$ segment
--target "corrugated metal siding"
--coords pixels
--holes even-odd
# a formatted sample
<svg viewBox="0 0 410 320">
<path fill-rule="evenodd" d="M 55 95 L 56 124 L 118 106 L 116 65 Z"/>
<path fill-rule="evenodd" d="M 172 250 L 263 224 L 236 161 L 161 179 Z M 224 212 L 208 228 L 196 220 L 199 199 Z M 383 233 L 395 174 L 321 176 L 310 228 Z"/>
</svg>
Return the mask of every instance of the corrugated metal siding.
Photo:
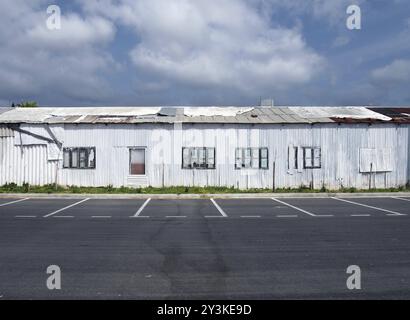
<svg viewBox="0 0 410 320">
<path fill-rule="evenodd" d="M 5 137 L 14 137 L 14 131 L 6 127 L 0 126 L 0 138 Z"/>
<path fill-rule="evenodd" d="M 408 164 L 408 169 L 407 180 L 407 184 L 410 185 L 410 124 L 409 126 L 408 124 L 407 129 L 408 135 L 407 133 L 408 138 L 407 142 L 408 154 L 407 158 Z"/>
<path fill-rule="evenodd" d="M 238 188 L 271 188 L 273 184 L 273 162 L 276 162 L 275 184 L 277 188 L 308 186 L 313 183 L 315 188 L 327 187 L 333 189 L 345 187 L 367 188 L 369 184 L 369 174 L 359 172 L 359 148 L 392 148 L 394 161 L 392 172 L 374 174 L 373 186 L 381 188 L 401 186 L 408 182 L 409 172 L 409 148 L 410 134 L 407 126 L 391 124 L 361 124 L 273 125 L 207 124 L 200 123 L 196 124 L 174 124 L 158 124 L 120 125 L 66 124 L 60 138 L 66 147 L 80 147 L 93 146 L 97 148 L 95 170 L 58 169 L 58 182 L 64 185 L 97 186 L 151 185 L 156 187 L 181 185 L 188 186 L 234 186 Z M 53 183 L 55 179 L 56 161 L 47 161 L 47 145 L 23 146 L 23 156 L 20 146 L 14 146 L 12 138 L 1 138 L 1 171 L 0 184 L 7 182 L 38 184 Z M 216 170 L 185 170 L 181 168 L 182 147 L 216 147 Z M 308 146 L 318 146 L 322 148 L 322 169 L 288 170 L 288 149 L 290 145 L 301 147 Z M 235 147 L 269 147 L 269 170 L 235 170 Z M 129 154 L 128 147 L 147 147 L 146 160 L 146 177 L 129 177 Z"/>
<path fill-rule="evenodd" d="M 15 146 L 13 137 L 2 138 L 0 138 L 0 185 L 3 185 L 7 183 L 14 183 L 21 185 L 24 183 L 28 183 L 32 185 L 43 185 L 53 183 L 55 180 L 55 176 L 57 165 L 57 161 L 47 161 L 47 145 Z"/>
</svg>

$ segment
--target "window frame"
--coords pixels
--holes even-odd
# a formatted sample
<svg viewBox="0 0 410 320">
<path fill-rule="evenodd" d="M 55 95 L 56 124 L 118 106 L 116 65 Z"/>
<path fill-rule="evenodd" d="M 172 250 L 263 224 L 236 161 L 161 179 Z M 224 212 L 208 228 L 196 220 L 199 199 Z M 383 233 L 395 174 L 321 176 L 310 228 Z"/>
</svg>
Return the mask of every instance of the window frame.
<svg viewBox="0 0 410 320">
<path fill-rule="evenodd" d="M 303 149 L 303 168 L 306 169 L 321 169 L 322 167 L 322 156 L 321 147 L 302 147 Z M 310 152 L 311 165 L 307 165 L 306 160 L 306 153 L 308 149 Z M 319 161 L 318 165 L 315 165 L 315 150 L 319 150 L 319 155 L 318 157 Z"/>
<path fill-rule="evenodd" d="M 216 168 L 216 148 L 214 147 L 182 147 L 182 156 L 181 167 L 182 169 L 191 170 L 215 170 Z M 192 152 L 195 150 L 199 164 L 195 166 L 193 165 L 192 158 Z M 185 160 L 184 156 L 185 150 L 188 150 L 189 154 L 189 160 L 187 164 L 186 165 L 184 160 Z M 199 157 L 200 153 L 200 149 L 202 152 L 203 156 L 202 158 L 203 162 L 202 164 Z M 214 151 L 213 152 L 213 157 L 209 157 L 208 151 L 210 150 Z M 208 159 L 213 159 L 213 163 L 211 167 L 209 162 Z"/>
<path fill-rule="evenodd" d="M 89 170 L 95 170 L 96 168 L 96 147 L 64 147 L 63 150 L 63 169 L 68 169 Z M 86 166 L 84 167 L 80 167 L 80 154 L 84 149 L 85 151 L 85 162 Z M 91 150 L 93 150 L 94 154 L 94 159 L 93 166 L 89 166 L 89 155 Z M 77 166 L 73 167 L 73 155 L 74 151 L 76 154 L 76 161 Z M 66 165 L 65 160 L 65 155 L 68 151 L 68 166 Z"/>
<path fill-rule="evenodd" d="M 299 147 L 297 146 L 289 146 L 288 149 L 288 170 L 298 170 L 299 168 L 298 158 L 299 156 Z M 292 164 L 290 160 L 291 159 L 290 154 L 293 153 L 294 160 Z"/>
<path fill-rule="evenodd" d="M 147 167 L 146 163 L 147 158 L 146 157 L 147 154 L 146 149 L 148 148 L 144 147 L 128 147 L 129 153 L 129 175 L 132 176 L 146 176 L 147 174 Z M 132 174 L 131 171 L 131 151 L 134 150 L 143 150 L 144 152 L 144 174 Z"/>
<path fill-rule="evenodd" d="M 235 149 L 235 170 L 269 170 L 269 147 L 239 147 Z M 257 167 L 254 166 L 254 159 L 257 159 L 253 156 L 255 150 L 258 150 L 257 155 L 258 153 L 257 162 Z M 266 158 L 266 167 L 262 167 L 262 160 Z M 266 157 L 262 157 L 262 151 L 266 149 Z M 238 162 L 238 152 L 240 155 L 240 159 Z M 237 166 L 239 162 L 242 166 Z M 246 157 L 249 153 L 250 157 Z M 249 158 L 249 166 L 247 159 Z"/>
</svg>

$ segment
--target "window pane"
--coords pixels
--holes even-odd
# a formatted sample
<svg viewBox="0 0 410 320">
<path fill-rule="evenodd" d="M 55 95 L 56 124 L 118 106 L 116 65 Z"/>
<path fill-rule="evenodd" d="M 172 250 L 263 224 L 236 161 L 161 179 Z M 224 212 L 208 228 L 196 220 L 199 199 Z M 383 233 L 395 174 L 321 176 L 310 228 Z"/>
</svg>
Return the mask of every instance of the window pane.
<svg viewBox="0 0 410 320">
<path fill-rule="evenodd" d="M 195 148 L 191 148 L 191 161 L 192 167 L 198 167 L 199 163 L 198 154 L 198 150 Z"/>
<path fill-rule="evenodd" d="M 183 148 L 183 168 L 189 168 L 191 167 L 190 154 L 190 149 L 188 148 Z"/>
<path fill-rule="evenodd" d="M 80 149 L 79 154 L 79 167 L 82 168 L 86 168 L 87 166 L 87 150 L 85 149 Z"/>
<path fill-rule="evenodd" d="M 312 149 L 310 148 L 306 148 L 304 149 L 304 153 L 305 167 L 307 168 L 311 168 L 313 166 L 312 157 Z"/>
<path fill-rule="evenodd" d="M 244 163 L 243 167 L 246 168 L 250 168 L 251 166 L 251 149 L 249 148 L 245 148 L 244 151 Z"/>
<path fill-rule="evenodd" d="M 78 168 L 78 149 L 72 149 L 71 152 L 71 168 Z"/>
<path fill-rule="evenodd" d="M 235 153 L 235 165 L 236 169 L 240 169 L 242 166 L 242 149 L 238 148 L 236 148 Z"/>
<path fill-rule="evenodd" d="M 63 156 L 63 167 L 65 168 L 69 168 L 70 166 L 70 150 L 68 149 L 64 149 Z"/>
<path fill-rule="evenodd" d="M 204 166 L 206 162 L 206 158 L 205 149 L 201 148 L 198 148 L 198 165 L 202 167 Z"/>
<path fill-rule="evenodd" d="M 215 149 L 213 148 L 208 148 L 206 149 L 207 153 L 207 168 L 214 168 L 215 166 Z"/>
<path fill-rule="evenodd" d="M 319 168 L 321 164 L 321 152 L 320 148 L 315 148 L 314 151 L 314 167 L 315 167 Z"/>
<path fill-rule="evenodd" d="M 294 169 L 298 169 L 298 147 L 294 147 Z"/>
<path fill-rule="evenodd" d="M 262 159 L 266 158 L 267 160 L 268 156 L 268 149 L 266 148 L 262 148 L 261 151 L 261 157 Z"/>
<path fill-rule="evenodd" d="M 95 168 L 95 150 L 92 148 L 89 149 L 88 160 L 88 168 Z"/>
<path fill-rule="evenodd" d="M 268 160 L 266 159 L 261 159 L 261 168 L 263 169 L 267 169 L 268 167 Z"/>
<path fill-rule="evenodd" d="M 143 149 L 130 149 L 130 174 L 133 175 L 144 175 L 145 173 L 145 150 Z"/>
</svg>

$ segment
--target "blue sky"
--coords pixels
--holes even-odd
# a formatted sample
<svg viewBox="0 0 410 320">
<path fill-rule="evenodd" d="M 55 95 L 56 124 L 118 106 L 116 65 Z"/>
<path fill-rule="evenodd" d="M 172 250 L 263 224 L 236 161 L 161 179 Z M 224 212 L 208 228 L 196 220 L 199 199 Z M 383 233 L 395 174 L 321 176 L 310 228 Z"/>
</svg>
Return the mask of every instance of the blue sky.
<svg viewBox="0 0 410 320">
<path fill-rule="evenodd" d="M 42 0 L 2 0 L 0 4 L 1 19 L 0 26 L 0 104 L 7 107 L 13 101 L 34 100 L 45 106 L 120 105 L 256 105 L 260 98 L 272 97 L 277 105 L 410 105 L 410 2 L 405 0 L 220 0 L 79 0 L 50 2 Z M 362 16 L 362 30 L 349 30 L 346 26 L 346 8 L 352 4 L 360 5 Z M 62 18 L 60 31 L 46 29 L 47 7 L 56 3 L 61 8 Z"/>
</svg>

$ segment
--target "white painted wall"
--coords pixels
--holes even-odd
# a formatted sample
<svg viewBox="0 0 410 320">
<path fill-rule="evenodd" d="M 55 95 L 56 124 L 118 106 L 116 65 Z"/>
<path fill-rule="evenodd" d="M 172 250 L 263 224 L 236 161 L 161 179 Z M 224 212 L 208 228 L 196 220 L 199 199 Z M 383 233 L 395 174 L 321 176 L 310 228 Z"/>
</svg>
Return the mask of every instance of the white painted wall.
<svg viewBox="0 0 410 320">
<path fill-rule="evenodd" d="M 410 136 L 407 126 L 391 124 L 350 124 L 278 125 L 200 124 L 168 125 L 164 124 L 106 125 L 67 124 L 63 127 L 52 126 L 53 131 L 65 147 L 96 147 L 96 170 L 62 169 L 61 161 L 47 161 L 50 146 L 45 142 L 36 142 L 29 139 L 19 140 L 17 132 L 14 137 L 0 137 L 0 185 L 12 182 L 19 184 L 26 182 L 35 185 L 54 183 L 57 175 L 58 183 L 64 185 L 93 186 L 181 186 L 234 186 L 241 189 L 252 188 L 271 188 L 273 183 L 273 160 L 276 164 L 275 183 L 277 188 L 308 186 L 313 182 L 314 188 L 320 188 L 324 185 L 332 190 L 343 187 L 369 188 L 369 174 L 359 172 L 359 156 L 361 148 L 378 148 L 391 149 L 393 153 L 393 170 L 389 172 L 379 172 L 375 174 L 373 186 L 380 188 L 403 186 L 409 181 L 409 148 Z M 288 170 L 288 146 L 320 146 L 322 150 L 322 169 Z M 181 168 L 182 147 L 216 147 L 216 170 L 189 170 Z M 235 170 L 235 147 L 269 147 L 269 170 Z M 129 158 L 128 147 L 146 147 L 146 176 L 129 176 Z M 41 125 L 25 125 L 25 130 L 32 130 L 38 133 L 42 132 Z M 28 143 L 42 143 L 21 145 L 22 140 Z"/>
</svg>

